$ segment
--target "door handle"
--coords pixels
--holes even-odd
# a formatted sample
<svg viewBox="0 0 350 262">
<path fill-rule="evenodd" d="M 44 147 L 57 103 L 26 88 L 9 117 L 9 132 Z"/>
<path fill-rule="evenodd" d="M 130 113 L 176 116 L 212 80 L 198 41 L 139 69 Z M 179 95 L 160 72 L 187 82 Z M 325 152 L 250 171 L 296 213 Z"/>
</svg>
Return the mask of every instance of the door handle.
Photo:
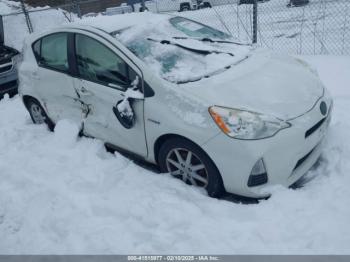
<svg viewBox="0 0 350 262">
<path fill-rule="evenodd" d="M 80 92 L 81 95 L 84 96 L 92 96 L 93 94 L 93 93 L 85 88 L 86 87 L 81 87 Z"/>
</svg>

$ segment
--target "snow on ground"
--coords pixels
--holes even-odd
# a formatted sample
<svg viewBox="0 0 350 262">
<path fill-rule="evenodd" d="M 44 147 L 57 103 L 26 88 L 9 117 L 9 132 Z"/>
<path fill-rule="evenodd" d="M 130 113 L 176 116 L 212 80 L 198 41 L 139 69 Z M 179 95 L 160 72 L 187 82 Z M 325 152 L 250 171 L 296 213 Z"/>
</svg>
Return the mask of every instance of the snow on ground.
<svg viewBox="0 0 350 262">
<path fill-rule="evenodd" d="M 294 190 L 275 186 L 271 199 L 252 205 L 246 205 L 208 198 L 204 192 L 186 185 L 168 175 L 154 173 L 143 168 L 118 153 L 107 153 L 101 141 L 77 136 L 78 128 L 68 121 L 59 122 L 54 133 L 49 132 L 44 126 L 33 125 L 19 98 L 0 100 L 0 254 L 53 254 L 169 253 L 204 253 L 227 254 L 239 253 L 312 254 L 350 254 L 350 229 L 348 221 L 350 216 L 350 176 L 350 140 L 348 136 L 350 125 L 348 113 L 350 109 L 350 76 L 348 72 L 350 65 L 350 57 L 304 57 L 318 68 L 322 79 L 335 98 L 334 113 L 323 155 L 318 165 L 306 175 L 304 187 Z M 12 43 L 19 46 L 25 33 L 22 20 L 22 27 L 14 27 L 17 39 L 12 33 Z"/>
<path fill-rule="evenodd" d="M 49 132 L 44 126 L 33 125 L 19 98 L 7 99 L 0 101 L 0 244 L 0 254 L 31 254 L 132 253 L 201 253 L 230 254 L 234 253 L 323 254 L 350 254 L 350 228 L 348 223 L 350 215 L 350 176 L 350 142 L 348 135 L 350 124 L 348 113 L 350 109 L 350 77 L 346 71 L 350 66 L 350 57 L 311 57 L 307 59 L 318 68 L 322 78 L 335 98 L 334 114 L 323 156 L 317 167 L 308 173 L 304 187 L 294 190 L 276 187 L 271 198 L 258 204 L 247 205 L 209 198 L 201 191 L 163 174 L 156 174 L 141 167 L 119 154 L 107 153 L 101 141 L 88 138 L 77 138 L 78 128 L 68 121 L 59 122 L 54 133 Z"/>
</svg>

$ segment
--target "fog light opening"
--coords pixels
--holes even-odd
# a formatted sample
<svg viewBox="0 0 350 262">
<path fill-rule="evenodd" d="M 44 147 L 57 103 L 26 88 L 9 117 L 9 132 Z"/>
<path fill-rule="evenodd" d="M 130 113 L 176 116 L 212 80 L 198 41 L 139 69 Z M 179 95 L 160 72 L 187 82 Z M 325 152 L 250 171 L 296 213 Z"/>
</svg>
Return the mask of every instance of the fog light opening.
<svg viewBox="0 0 350 262">
<path fill-rule="evenodd" d="M 268 179 L 267 173 L 263 159 L 259 159 L 255 164 L 252 169 L 251 173 L 248 180 L 248 187 L 252 187 L 261 185 L 267 183 Z"/>
</svg>

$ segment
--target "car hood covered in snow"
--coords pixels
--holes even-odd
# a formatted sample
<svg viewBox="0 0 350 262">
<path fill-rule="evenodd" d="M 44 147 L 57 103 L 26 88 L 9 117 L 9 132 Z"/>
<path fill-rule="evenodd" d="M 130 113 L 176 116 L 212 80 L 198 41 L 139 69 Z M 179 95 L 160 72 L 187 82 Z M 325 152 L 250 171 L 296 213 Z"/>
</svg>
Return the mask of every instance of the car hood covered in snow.
<svg viewBox="0 0 350 262">
<path fill-rule="evenodd" d="M 204 101 L 209 105 L 215 105 L 239 109 L 243 109 L 273 115 L 282 119 L 286 120 L 300 116 L 310 110 L 323 95 L 324 91 L 323 85 L 316 74 L 312 72 L 307 66 L 290 57 L 277 55 L 268 51 L 260 50 L 256 50 L 245 60 L 225 71 L 219 74 L 194 82 L 179 85 L 179 88 L 184 89 Z"/>
<path fill-rule="evenodd" d="M 210 27 L 182 17 L 165 15 L 152 16 L 153 19 L 144 21 L 144 23 L 135 24 L 110 33 L 126 46 L 132 52 L 138 57 L 157 75 L 161 78 L 175 84 L 197 81 L 205 77 L 217 74 L 238 63 L 248 57 L 253 48 L 248 44 L 241 43 L 227 34 Z"/>
</svg>

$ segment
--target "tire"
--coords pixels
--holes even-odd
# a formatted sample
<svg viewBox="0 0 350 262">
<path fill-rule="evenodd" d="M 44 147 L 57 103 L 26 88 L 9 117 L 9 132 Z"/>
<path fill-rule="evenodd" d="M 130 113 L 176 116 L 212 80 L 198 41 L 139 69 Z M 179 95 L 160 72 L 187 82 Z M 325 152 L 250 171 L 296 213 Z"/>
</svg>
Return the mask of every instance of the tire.
<svg viewBox="0 0 350 262">
<path fill-rule="evenodd" d="M 204 2 L 203 7 L 204 8 L 212 8 L 211 4 L 208 2 Z"/>
<path fill-rule="evenodd" d="M 169 173 L 175 177 L 181 179 L 187 184 L 205 188 L 210 197 L 220 197 L 225 192 L 221 176 L 216 166 L 206 153 L 197 145 L 183 138 L 173 138 L 166 141 L 161 147 L 158 154 L 158 160 L 161 173 Z M 180 155 L 181 160 L 177 157 Z M 190 152 L 190 160 L 188 157 Z"/>
<path fill-rule="evenodd" d="M 51 132 L 52 131 L 53 131 L 55 126 L 54 122 L 50 119 L 41 105 L 36 99 L 32 98 L 28 98 L 25 102 L 26 107 L 29 113 L 34 124 L 41 124 L 45 123 Z"/>
<path fill-rule="evenodd" d="M 187 4 L 182 4 L 180 7 L 180 12 L 189 11 L 191 10 L 190 6 Z"/>
<path fill-rule="evenodd" d="M 17 95 L 18 93 L 18 89 L 15 89 L 8 92 L 10 98 L 11 98 Z"/>
<path fill-rule="evenodd" d="M 150 10 L 146 7 L 144 8 L 140 7 L 139 10 L 139 12 L 149 11 Z"/>
</svg>

